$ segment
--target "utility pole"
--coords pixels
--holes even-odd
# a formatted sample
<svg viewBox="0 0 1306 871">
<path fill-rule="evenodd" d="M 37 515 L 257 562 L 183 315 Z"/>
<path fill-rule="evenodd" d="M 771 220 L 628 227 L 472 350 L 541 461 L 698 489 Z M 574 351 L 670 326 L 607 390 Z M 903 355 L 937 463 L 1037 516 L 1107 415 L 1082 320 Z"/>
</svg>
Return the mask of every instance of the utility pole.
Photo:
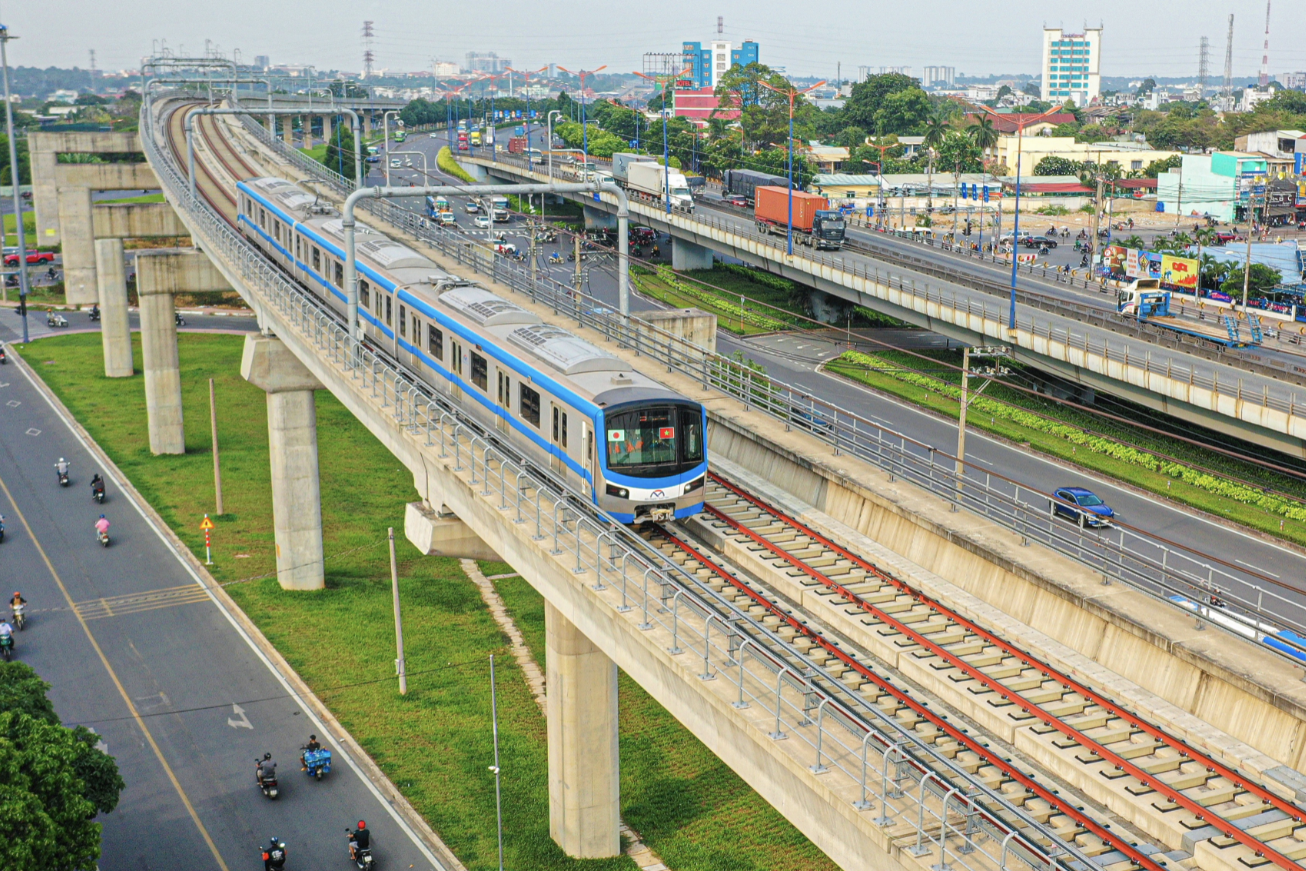
<svg viewBox="0 0 1306 871">
<path fill-rule="evenodd" d="M 578 298 L 581 288 L 582 257 L 581 244 L 581 233 L 576 233 L 573 238 L 574 248 L 574 260 L 575 264 L 573 285 Z"/>
<path fill-rule="evenodd" d="M 966 345 L 963 349 L 962 375 L 960 409 L 956 458 L 956 469 L 957 485 L 959 492 L 963 486 L 966 425 L 966 419 L 969 402 L 968 393 L 970 354 L 970 346 Z"/>
<path fill-rule="evenodd" d="M 1242 310 L 1246 311 L 1248 299 L 1250 278 L 1253 228 L 1255 220 L 1255 193 L 1254 188 L 1249 191 L 1247 221 L 1247 235 L 1246 256 L 1242 297 Z"/>
<path fill-rule="evenodd" d="M 532 293 L 538 282 L 538 262 L 537 239 L 537 224 L 533 219 L 530 224 L 530 240 L 529 249 L 530 271 Z"/>
<path fill-rule="evenodd" d="M 1092 275 L 1093 268 L 1098 252 L 1100 236 L 1100 222 L 1102 213 L 1103 181 L 1100 171 L 1096 177 L 1097 182 L 1095 200 L 1093 237 L 1090 242 L 1091 248 L 1089 263 L 1089 274 Z"/>
<path fill-rule="evenodd" d="M 404 655 L 403 635 L 396 558 L 394 529 L 389 527 L 388 534 L 389 555 L 392 579 L 392 591 L 397 650 L 396 668 L 399 679 L 399 690 L 401 695 L 406 694 L 407 688 L 406 663 Z"/>
<path fill-rule="evenodd" d="M 220 468 L 216 405 L 214 379 L 209 378 L 209 392 L 211 416 L 211 433 L 216 501 L 216 517 L 224 514 L 224 504 Z"/>
<path fill-rule="evenodd" d="M 24 344 L 29 341 L 26 298 L 29 292 L 29 280 L 25 252 L 25 232 L 20 189 L 21 179 L 19 173 L 10 86 L 9 69 L 7 61 L 7 42 L 16 38 L 11 35 L 6 25 L 0 24 L 0 64 L 3 68 L 3 83 L 13 201 L 16 227 L 16 237 L 19 254 L 18 265 L 20 284 L 20 300 L 19 311 L 22 321 L 22 340 Z"/>
</svg>

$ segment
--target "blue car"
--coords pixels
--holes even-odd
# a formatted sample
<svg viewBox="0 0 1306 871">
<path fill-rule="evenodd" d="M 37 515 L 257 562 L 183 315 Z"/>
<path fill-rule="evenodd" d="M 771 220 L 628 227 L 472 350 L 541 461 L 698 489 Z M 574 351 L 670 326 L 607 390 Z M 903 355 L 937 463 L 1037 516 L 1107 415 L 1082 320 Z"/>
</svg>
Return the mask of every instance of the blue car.
<svg viewBox="0 0 1306 871">
<path fill-rule="evenodd" d="M 1094 493 L 1084 488 L 1074 487 L 1065 487 L 1056 490 L 1050 503 L 1050 512 L 1053 517 L 1061 516 L 1077 522 L 1080 527 L 1109 527 L 1115 516 L 1113 509 Z"/>
</svg>

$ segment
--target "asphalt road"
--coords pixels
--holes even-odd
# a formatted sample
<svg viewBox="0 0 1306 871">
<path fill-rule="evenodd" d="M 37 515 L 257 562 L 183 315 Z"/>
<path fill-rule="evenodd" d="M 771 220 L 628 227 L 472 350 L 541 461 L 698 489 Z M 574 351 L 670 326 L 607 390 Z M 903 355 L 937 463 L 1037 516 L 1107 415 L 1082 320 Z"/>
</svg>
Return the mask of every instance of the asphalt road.
<svg viewBox="0 0 1306 871">
<path fill-rule="evenodd" d="M 374 850 L 382 867 L 428 869 L 438 867 L 332 741 L 325 742 L 335 755 L 332 773 L 318 783 L 298 771 L 297 750 L 311 731 L 324 737 L 325 731 L 138 508 L 108 475 L 108 499 L 102 507 L 91 501 L 87 484 L 100 465 L 14 362 L 0 368 L 0 512 L 5 516 L 6 536 L 0 547 L 0 586 L 20 589 L 29 602 L 30 623 L 17 640 L 16 657 L 32 665 L 52 686 L 51 697 L 64 722 L 94 727 L 117 762 L 127 785 L 118 808 L 104 819 L 102 871 L 258 868 L 260 847 L 274 834 L 287 843 L 291 868 L 349 867 L 344 829 L 363 817 L 374 830 Z M 253 781 L 253 760 L 267 750 L 278 761 L 282 795 L 273 802 L 263 797 Z M 93 523 L 102 511 L 112 521 L 112 546 L 103 550 L 94 538 Z M 52 465 L 62 455 L 72 463 L 71 486 L 59 488 Z M 254 325 L 251 319 L 209 318 L 217 329 Z M 39 342 L 27 356 L 40 366 Z"/>
</svg>

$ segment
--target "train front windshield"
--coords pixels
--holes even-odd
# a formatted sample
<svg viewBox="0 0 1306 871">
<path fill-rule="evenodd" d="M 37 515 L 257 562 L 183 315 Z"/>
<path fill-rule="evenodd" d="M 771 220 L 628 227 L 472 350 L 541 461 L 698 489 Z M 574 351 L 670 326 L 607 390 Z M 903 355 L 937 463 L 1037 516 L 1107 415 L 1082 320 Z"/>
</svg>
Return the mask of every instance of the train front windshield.
<svg viewBox="0 0 1306 871">
<path fill-rule="evenodd" d="M 673 406 L 655 406 L 607 414 L 605 422 L 608 468 L 614 472 L 635 477 L 666 477 L 685 472 L 701 464 L 704 458 L 704 440 L 701 408 L 677 404 Z"/>
</svg>

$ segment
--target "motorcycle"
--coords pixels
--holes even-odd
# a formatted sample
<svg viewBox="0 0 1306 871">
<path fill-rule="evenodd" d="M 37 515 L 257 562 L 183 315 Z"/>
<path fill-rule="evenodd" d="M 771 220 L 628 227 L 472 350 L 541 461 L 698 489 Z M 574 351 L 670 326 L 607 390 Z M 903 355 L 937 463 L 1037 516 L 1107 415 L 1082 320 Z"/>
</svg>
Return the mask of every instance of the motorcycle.
<svg viewBox="0 0 1306 871">
<path fill-rule="evenodd" d="M 0 516 L 0 542 L 3 542 L 4 538 L 4 529 L 3 516 Z"/>
<path fill-rule="evenodd" d="M 10 661 L 12 657 L 14 649 L 14 640 L 11 633 L 10 635 L 0 636 L 0 654 L 6 662 Z"/>
<path fill-rule="evenodd" d="M 99 504 L 103 504 L 105 497 L 105 490 L 102 486 L 92 490 L 93 500 Z"/>
<path fill-rule="evenodd" d="M 67 318 L 61 314 L 51 311 L 47 313 L 47 326 L 54 328 L 65 328 L 69 326 Z"/>
<path fill-rule="evenodd" d="M 266 869 L 270 871 L 281 871 L 285 866 L 287 851 L 284 843 L 273 837 L 270 841 L 268 847 L 264 848 L 261 854 Z"/>
<path fill-rule="evenodd" d="M 98 322 L 101 318 L 100 311 L 98 306 L 92 306 L 88 314 L 89 320 L 93 322 Z"/>
<path fill-rule="evenodd" d="M 370 847 L 354 847 L 353 860 L 357 868 L 361 871 L 371 871 L 375 866 Z M 350 828 L 345 831 L 352 841 L 355 833 Z"/>
<path fill-rule="evenodd" d="M 175 312 L 174 318 L 176 326 L 186 326 L 187 322 L 180 312 Z"/>
<path fill-rule="evenodd" d="M 7 364 L 7 354 L 4 348 L 0 345 L 0 365 Z"/>
<path fill-rule="evenodd" d="M 562 255 L 557 252 L 552 252 L 548 258 L 548 263 L 554 265 L 564 262 Z"/>
<path fill-rule="evenodd" d="M 314 751 L 305 750 L 301 757 L 306 769 L 307 775 L 320 781 L 324 775 L 330 773 L 332 754 L 327 748 Z"/>
<path fill-rule="evenodd" d="M 12 616 L 14 627 L 21 631 L 25 628 L 26 619 L 25 614 L 25 604 L 17 604 L 12 606 Z"/>
<path fill-rule="evenodd" d="M 96 532 L 98 541 L 103 547 L 107 548 L 110 544 L 110 537 L 107 531 L 102 531 L 97 529 Z"/>
<path fill-rule="evenodd" d="M 259 769 L 256 767 L 256 779 L 261 790 L 264 795 L 271 800 L 277 799 L 278 794 L 278 782 L 275 774 L 263 775 L 259 773 Z M 256 759 L 256 766 L 262 761 Z"/>
<path fill-rule="evenodd" d="M 69 471 L 57 471 L 60 486 L 68 486 L 69 482 Z"/>
</svg>

